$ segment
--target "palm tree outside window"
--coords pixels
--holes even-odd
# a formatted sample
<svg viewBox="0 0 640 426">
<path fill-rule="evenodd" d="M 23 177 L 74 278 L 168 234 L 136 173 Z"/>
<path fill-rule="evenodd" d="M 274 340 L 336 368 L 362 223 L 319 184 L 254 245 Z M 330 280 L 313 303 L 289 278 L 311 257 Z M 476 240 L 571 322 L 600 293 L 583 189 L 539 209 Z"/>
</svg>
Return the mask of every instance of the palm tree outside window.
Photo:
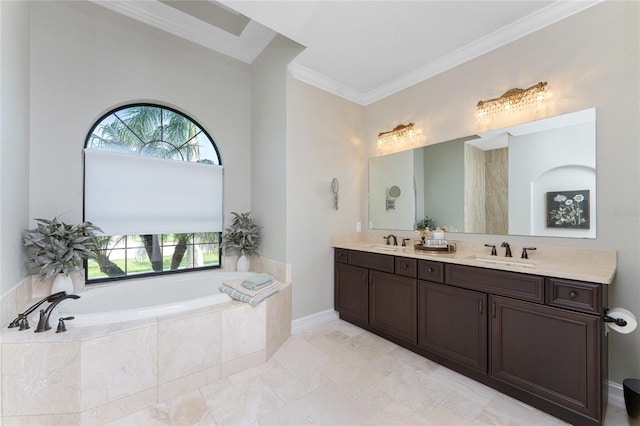
<svg viewBox="0 0 640 426">
<path fill-rule="evenodd" d="M 165 159 L 183 162 L 221 166 L 220 156 L 214 141 L 202 127 L 192 119 L 174 109 L 154 104 L 134 104 L 124 106 L 111 111 L 100 118 L 93 126 L 86 139 L 85 150 L 107 151 L 124 154 Z M 86 279 L 88 283 L 144 275 L 220 267 L 220 247 L 221 234 L 220 230 L 204 229 L 197 232 L 131 233 L 123 235 L 109 235 L 99 237 L 99 247 L 96 259 L 87 262 Z M 85 179 L 85 212 L 87 209 L 87 187 Z M 137 182 L 127 182 L 128 188 L 135 188 Z M 114 174 L 119 172 L 116 167 Z M 155 175 L 148 178 L 153 180 Z"/>
</svg>

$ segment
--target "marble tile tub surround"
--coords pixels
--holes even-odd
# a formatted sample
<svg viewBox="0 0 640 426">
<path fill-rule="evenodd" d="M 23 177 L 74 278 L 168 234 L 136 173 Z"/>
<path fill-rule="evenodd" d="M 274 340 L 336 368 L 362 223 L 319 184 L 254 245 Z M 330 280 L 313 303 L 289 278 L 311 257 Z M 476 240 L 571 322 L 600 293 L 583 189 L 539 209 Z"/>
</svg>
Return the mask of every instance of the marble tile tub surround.
<svg viewBox="0 0 640 426">
<path fill-rule="evenodd" d="M 40 423 L 63 424 L 103 424 L 201 387 L 265 362 L 291 335 L 291 286 L 288 282 L 281 291 L 256 306 L 233 301 L 184 313 L 136 321 L 99 326 L 71 328 L 64 334 L 56 334 L 54 329 L 45 333 L 21 332 L 3 327 L 0 336 L 2 387 L 0 402 L 3 424 L 25 424 Z M 268 260 L 253 262 L 256 266 L 285 279 L 290 268 Z"/>
<path fill-rule="evenodd" d="M 433 260 L 442 262 L 527 273 L 546 276 L 592 282 L 603 284 L 611 284 L 615 275 L 617 264 L 617 255 L 615 250 L 598 250 L 578 248 L 539 245 L 535 244 L 510 243 L 514 262 L 521 262 L 520 256 L 523 247 L 535 246 L 537 250 L 529 252 L 529 261 L 524 261 L 536 266 L 531 268 L 501 264 L 491 264 L 473 259 L 474 256 L 502 261 L 509 259 L 504 257 L 504 248 L 500 248 L 500 242 L 495 243 L 499 256 L 490 256 L 490 248 L 484 247 L 485 241 L 465 241 L 447 240 L 456 244 L 457 252 L 449 254 L 435 254 L 416 251 L 412 246 L 415 238 L 405 247 L 397 247 L 396 251 L 384 250 L 384 240 L 375 236 L 364 236 L 360 234 L 354 235 L 332 236 L 332 247 L 339 248 L 361 250 L 390 255 Z"/>
</svg>

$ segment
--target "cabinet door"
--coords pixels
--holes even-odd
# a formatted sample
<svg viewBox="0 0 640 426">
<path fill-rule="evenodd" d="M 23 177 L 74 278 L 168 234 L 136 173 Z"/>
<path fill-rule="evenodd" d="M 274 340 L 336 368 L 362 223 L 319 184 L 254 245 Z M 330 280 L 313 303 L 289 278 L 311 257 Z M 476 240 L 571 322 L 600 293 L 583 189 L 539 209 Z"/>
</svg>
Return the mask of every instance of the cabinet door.
<svg viewBox="0 0 640 426">
<path fill-rule="evenodd" d="M 335 310 L 340 313 L 340 317 L 348 321 L 364 325 L 368 325 L 368 271 L 367 269 L 341 263 L 335 263 L 335 287 L 334 302 Z"/>
<path fill-rule="evenodd" d="M 522 301 L 495 296 L 491 296 L 490 302 L 492 306 L 490 343 L 491 347 L 491 359 L 490 372 L 496 379 L 533 393 L 597 420 L 601 419 L 600 317 L 578 313 Z"/>
<path fill-rule="evenodd" d="M 369 323 L 371 327 L 399 338 L 412 344 L 416 343 L 417 316 L 416 299 L 416 279 L 375 271 L 370 271 L 370 288 Z"/>
<path fill-rule="evenodd" d="M 442 356 L 485 373 L 487 372 L 487 294 L 478 292 L 426 281 L 418 281 L 418 345 Z"/>
</svg>

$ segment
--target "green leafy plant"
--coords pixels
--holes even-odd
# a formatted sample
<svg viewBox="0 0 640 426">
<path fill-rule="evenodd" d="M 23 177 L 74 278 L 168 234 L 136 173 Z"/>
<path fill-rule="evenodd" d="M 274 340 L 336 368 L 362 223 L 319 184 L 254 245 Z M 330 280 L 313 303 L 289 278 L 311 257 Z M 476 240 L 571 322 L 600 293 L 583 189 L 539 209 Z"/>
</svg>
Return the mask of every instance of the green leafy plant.
<svg viewBox="0 0 640 426">
<path fill-rule="evenodd" d="M 35 219 L 38 223 L 37 228 L 23 231 L 23 244 L 27 257 L 27 261 L 30 266 L 39 268 L 39 276 L 43 281 L 60 273 L 68 274 L 81 268 L 83 260 L 89 258 L 95 258 L 96 242 L 95 244 L 96 233 L 101 229 L 89 222 L 84 222 L 78 225 L 70 225 L 59 221 L 56 216 L 52 220 L 40 219 Z"/>
<path fill-rule="evenodd" d="M 225 252 L 229 251 L 236 252 L 247 255 L 254 255 L 258 253 L 258 249 L 261 241 L 260 232 L 261 227 L 256 224 L 250 216 L 251 212 L 241 213 L 231 212 L 234 217 L 231 226 L 226 228 L 222 240 L 222 247 Z"/>
<path fill-rule="evenodd" d="M 427 231 L 434 230 L 436 227 L 436 223 L 434 219 L 430 218 L 426 215 L 425 218 L 421 220 L 417 221 L 415 227 L 417 231 Z"/>
</svg>

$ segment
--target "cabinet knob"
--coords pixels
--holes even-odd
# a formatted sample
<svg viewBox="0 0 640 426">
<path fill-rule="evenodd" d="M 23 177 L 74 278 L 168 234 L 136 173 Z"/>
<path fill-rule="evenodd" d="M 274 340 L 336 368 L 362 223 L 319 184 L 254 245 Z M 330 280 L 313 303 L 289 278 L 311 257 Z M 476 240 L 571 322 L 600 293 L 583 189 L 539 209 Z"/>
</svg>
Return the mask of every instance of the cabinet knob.
<svg viewBox="0 0 640 426">
<path fill-rule="evenodd" d="M 570 291 L 569 296 L 570 298 L 575 299 L 577 296 L 577 292 L 575 290 L 571 290 L 573 291 Z"/>
<path fill-rule="evenodd" d="M 403 269 L 408 269 L 409 265 L 408 267 L 408 264 L 403 264 Z"/>
</svg>

